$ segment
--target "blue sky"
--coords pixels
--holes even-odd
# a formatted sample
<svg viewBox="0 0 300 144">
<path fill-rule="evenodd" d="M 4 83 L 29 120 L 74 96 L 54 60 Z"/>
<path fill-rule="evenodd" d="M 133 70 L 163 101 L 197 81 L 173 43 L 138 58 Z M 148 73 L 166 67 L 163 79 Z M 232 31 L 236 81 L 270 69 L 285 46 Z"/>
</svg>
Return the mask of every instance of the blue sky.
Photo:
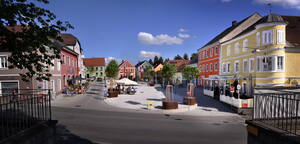
<svg viewBox="0 0 300 144">
<path fill-rule="evenodd" d="M 172 59 L 175 55 L 187 53 L 190 55 L 226 28 L 230 26 L 233 20 L 239 21 L 256 12 L 262 15 L 268 14 L 269 8 L 265 5 L 266 1 L 273 3 L 272 10 L 273 13 L 284 15 L 300 15 L 300 0 L 52 0 L 45 7 L 55 13 L 59 19 L 68 21 L 76 28 L 67 32 L 71 33 L 79 39 L 83 48 L 85 57 L 113 57 L 119 60 L 124 59 L 130 60 L 134 64 L 139 60 L 149 59 L 152 55 L 159 55 L 163 57 Z"/>
</svg>

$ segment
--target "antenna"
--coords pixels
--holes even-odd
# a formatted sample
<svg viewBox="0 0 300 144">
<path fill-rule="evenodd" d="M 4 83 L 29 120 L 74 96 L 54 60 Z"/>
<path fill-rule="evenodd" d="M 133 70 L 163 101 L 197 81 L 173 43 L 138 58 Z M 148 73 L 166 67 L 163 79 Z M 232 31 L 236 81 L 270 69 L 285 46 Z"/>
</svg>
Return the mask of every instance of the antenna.
<svg viewBox="0 0 300 144">
<path fill-rule="evenodd" d="M 269 9 L 269 14 L 273 13 L 272 12 L 272 4 L 271 3 L 267 3 L 267 5 Z"/>
</svg>

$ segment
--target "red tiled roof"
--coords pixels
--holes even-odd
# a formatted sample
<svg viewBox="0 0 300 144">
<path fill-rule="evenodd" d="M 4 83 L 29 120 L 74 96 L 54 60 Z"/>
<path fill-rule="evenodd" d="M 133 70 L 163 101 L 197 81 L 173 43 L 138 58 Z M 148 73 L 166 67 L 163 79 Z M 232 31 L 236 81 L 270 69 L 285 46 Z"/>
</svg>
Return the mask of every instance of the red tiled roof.
<svg viewBox="0 0 300 144">
<path fill-rule="evenodd" d="M 83 64 L 86 66 L 105 66 L 105 58 L 83 58 Z"/>
<path fill-rule="evenodd" d="M 168 63 L 166 64 L 175 64 L 176 67 L 178 72 L 182 71 L 183 68 L 188 64 L 189 64 L 190 60 L 170 60 L 166 62 Z"/>
<path fill-rule="evenodd" d="M 67 45 L 72 45 L 73 47 L 76 43 L 77 39 L 74 35 L 66 33 L 62 34 L 61 35 L 62 40 L 63 38 L 63 43 Z"/>
</svg>

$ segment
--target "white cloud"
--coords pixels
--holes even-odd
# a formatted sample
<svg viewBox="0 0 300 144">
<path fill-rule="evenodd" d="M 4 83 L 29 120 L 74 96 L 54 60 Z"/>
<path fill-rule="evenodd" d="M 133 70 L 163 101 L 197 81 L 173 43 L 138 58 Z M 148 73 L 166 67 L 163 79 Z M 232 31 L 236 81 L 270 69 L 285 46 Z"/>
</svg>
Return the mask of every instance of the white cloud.
<svg viewBox="0 0 300 144">
<path fill-rule="evenodd" d="M 295 8 L 300 10 L 300 0 L 255 0 L 253 1 L 261 4 L 266 4 L 271 3 L 273 5 L 277 5 L 288 8 Z"/>
<path fill-rule="evenodd" d="M 181 28 L 177 31 L 182 32 L 187 32 L 189 30 Z"/>
<path fill-rule="evenodd" d="M 169 45 L 176 44 L 182 44 L 183 42 L 183 40 L 177 37 L 176 36 L 172 37 L 166 34 L 162 34 L 155 36 L 152 35 L 152 34 L 144 32 L 139 32 L 138 35 L 138 39 L 141 43 L 149 45 L 161 45 L 165 44 Z"/>
<path fill-rule="evenodd" d="M 188 34 L 179 33 L 178 36 L 178 37 L 183 38 L 189 38 L 191 36 Z"/>
<path fill-rule="evenodd" d="M 161 53 L 156 52 L 144 51 L 140 51 L 140 57 L 145 58 L 152 58 L 156 56 L 158 56 L 159 58 L 160 54 Z"/>
<path fill-rule="evenodd" d="M 119 64 L 121 61 L 121 59 L 116 59 L 118 58 L 112 57 L 111 56 L 106 58 L 105 59 L 105 63 L 107 64 L 112 60 L 116 60 Z"/>
<path fill-rule="evenodd" d="M 220 1 L 226 3 L 227 2 L 231 2 L 233 0 L 222 0 Z"/>
</svg>

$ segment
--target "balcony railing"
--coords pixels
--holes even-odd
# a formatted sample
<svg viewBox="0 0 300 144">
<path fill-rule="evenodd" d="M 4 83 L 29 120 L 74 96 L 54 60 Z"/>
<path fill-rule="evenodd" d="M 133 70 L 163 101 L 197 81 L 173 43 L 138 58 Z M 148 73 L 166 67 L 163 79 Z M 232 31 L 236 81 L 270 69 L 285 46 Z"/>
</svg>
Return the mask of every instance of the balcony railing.
<svg viewBox="0 0 300 144">
<path fill-rule="evenodd" d="M 51 120 L 51 90 L 27 90 L 5 89 L 1 90 L 0 88 L 1 95 L 0 93 L 0 142 L 5 139 L 13 136 L 19 134 L 19 133 L 37 125 L 44 122 Z"/>
<path fill-rule="evenodd" d="M 253 121 L 260 122 L 268 126 L 270 126 L 284 131 L 290 134 L 300 135 L 300 93 L 289 93 L 286 92 L 282 93 L 273 93 L 255 94 L 254 98 L 253 117 Z"/>
</svg>

